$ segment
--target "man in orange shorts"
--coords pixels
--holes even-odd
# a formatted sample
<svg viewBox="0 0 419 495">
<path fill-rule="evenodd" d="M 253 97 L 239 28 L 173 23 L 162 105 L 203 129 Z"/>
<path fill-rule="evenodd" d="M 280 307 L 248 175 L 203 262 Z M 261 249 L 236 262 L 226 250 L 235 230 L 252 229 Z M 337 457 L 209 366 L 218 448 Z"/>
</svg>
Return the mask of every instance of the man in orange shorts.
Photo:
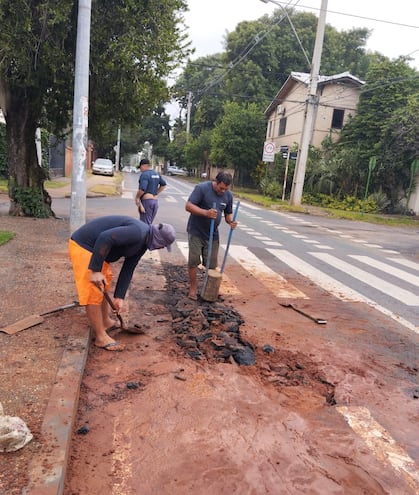
<svg viewBox="0 0 419 495">
<path fill-rule="evenodd" d="M 79 300 L 79 305 L 86 305 L 86 312 L 89 322 L 95 333 L 95 346 L 111 351 L 120 351 L 124 349 L 123 345 L 113 339 L 108 335 L 107 330 L 115 325 L 115 321 L 110 316 L 111 309 L 103 295 L 102 288 L 109 289 L 112 281 L 111 263 L 124 258 L 123 264 L 116 283 L 114 294 L 114 303 L 118 313 L 122 310 L 124 299 L 137 264 L 147 250 L 161 249 L 165 247 L 170 251 L 176 236 L 174 228 L 168 224 L 148 225 L 134 218 L 127 216 L 112 215 L 97 218 L 85 224 L 73 233 L 69 241 L 69 252 L 72 263 Z"/>
</svg>

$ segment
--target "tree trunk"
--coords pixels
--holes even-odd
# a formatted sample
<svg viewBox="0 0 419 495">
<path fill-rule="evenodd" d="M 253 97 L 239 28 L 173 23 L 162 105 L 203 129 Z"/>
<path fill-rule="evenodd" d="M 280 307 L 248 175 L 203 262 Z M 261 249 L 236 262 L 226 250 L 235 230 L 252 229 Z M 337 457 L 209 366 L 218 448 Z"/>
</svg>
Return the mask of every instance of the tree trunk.
<svg viewBox="0 0 419 495">
<path fill-rule="evenodd" d="M 9 96 L 6 111 L 6 131 L 8 152 L 9 181 L 8 186 L 10 201 L 9 215 L 16 216 L 23 216 L 43 218 L 54 216 L 51 206 L 51 198 L 44 188 L 44 182 L 46 178 L 46 172 L 38 163 L 35 140 L 35 133 L 39 116 L 36 103 L 37 98 L 29 89 L 15 88 L 9 88 Z"/>
</svg>

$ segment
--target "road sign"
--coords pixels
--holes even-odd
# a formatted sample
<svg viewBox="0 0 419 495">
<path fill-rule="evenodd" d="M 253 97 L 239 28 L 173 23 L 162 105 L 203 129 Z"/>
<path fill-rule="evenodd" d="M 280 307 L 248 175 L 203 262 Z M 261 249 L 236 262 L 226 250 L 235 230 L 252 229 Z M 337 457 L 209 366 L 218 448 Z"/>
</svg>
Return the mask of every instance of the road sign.
<svg viewBox="0 0 419 495">
<path fill-rule="evenodd" d="M 267 162 L 272 162 L 274 161 L 275 153 L 275 145 L 273 142 L 267 141 L 264 144 L 262 161 Z"/>
</svg>

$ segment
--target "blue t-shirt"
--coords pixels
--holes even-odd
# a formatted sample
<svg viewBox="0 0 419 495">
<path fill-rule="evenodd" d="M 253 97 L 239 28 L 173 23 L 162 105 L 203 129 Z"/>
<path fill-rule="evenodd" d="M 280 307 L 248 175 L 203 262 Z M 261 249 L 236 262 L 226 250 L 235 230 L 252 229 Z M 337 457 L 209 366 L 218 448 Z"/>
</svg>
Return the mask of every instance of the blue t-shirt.
<svg viewBox="0 0 419 495">
<path fill-rule="evenodd" d="M 205 209 L 211 209 L 216 202 L 217 215 L 214 226 L 214 239 L 218 239 L 218 227 L 221 221 L 221 218 L 227 214 L 232 214 L 233 208 L 233 196 L 231 191 L 229 189 L 220 195 L 216 194 L 214 190 L 212 181 L 207 181 L 196 185 L 188 200 L 199 207 Z M 187 226 L 187 233 L 205 240 L 209 240 L 210 228 L 211 219 L 203 216 L 190 214 Z"/>
<path fill-rule="evenodd" d="M 160 186 L 166 186 L 166 182 L 156 171 L 152 169 L 148 169 L 141 173 L 139 180 L 139 187 L 144 193 L 144 194 L 148 193 L 153 195 L 157 195 L 157 192 Z"/>
</svg>

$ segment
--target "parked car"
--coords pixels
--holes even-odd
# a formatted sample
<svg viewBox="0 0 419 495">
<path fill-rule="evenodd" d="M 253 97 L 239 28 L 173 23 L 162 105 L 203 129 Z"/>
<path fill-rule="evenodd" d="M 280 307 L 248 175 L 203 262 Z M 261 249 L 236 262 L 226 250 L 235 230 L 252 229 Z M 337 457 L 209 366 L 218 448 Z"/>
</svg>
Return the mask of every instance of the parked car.
<svg viewBox="0 0 419 495">
<path fill-rule="evenodd" d="M 167 175 L 171 176 L 176 175 L 186 176 L 188 175 L 188 171 L 186 169 L 175 166 L 169 166 L 167 170 Z"/>
<path fill-rule="evenodd" d="M 114 166 L 111 160 L 102 158 L 97 158 L 94 162 L 92 168 L 92 173 L 95 174 L 114 176 Z"/>
<path fill-rule="evenodd" d="M 135 173 L 139 173 L 140 171 L 138 167 L 138 169 L 134 166 L 124 166 L 122 169 L 123 172 Z"/>
</svg>

